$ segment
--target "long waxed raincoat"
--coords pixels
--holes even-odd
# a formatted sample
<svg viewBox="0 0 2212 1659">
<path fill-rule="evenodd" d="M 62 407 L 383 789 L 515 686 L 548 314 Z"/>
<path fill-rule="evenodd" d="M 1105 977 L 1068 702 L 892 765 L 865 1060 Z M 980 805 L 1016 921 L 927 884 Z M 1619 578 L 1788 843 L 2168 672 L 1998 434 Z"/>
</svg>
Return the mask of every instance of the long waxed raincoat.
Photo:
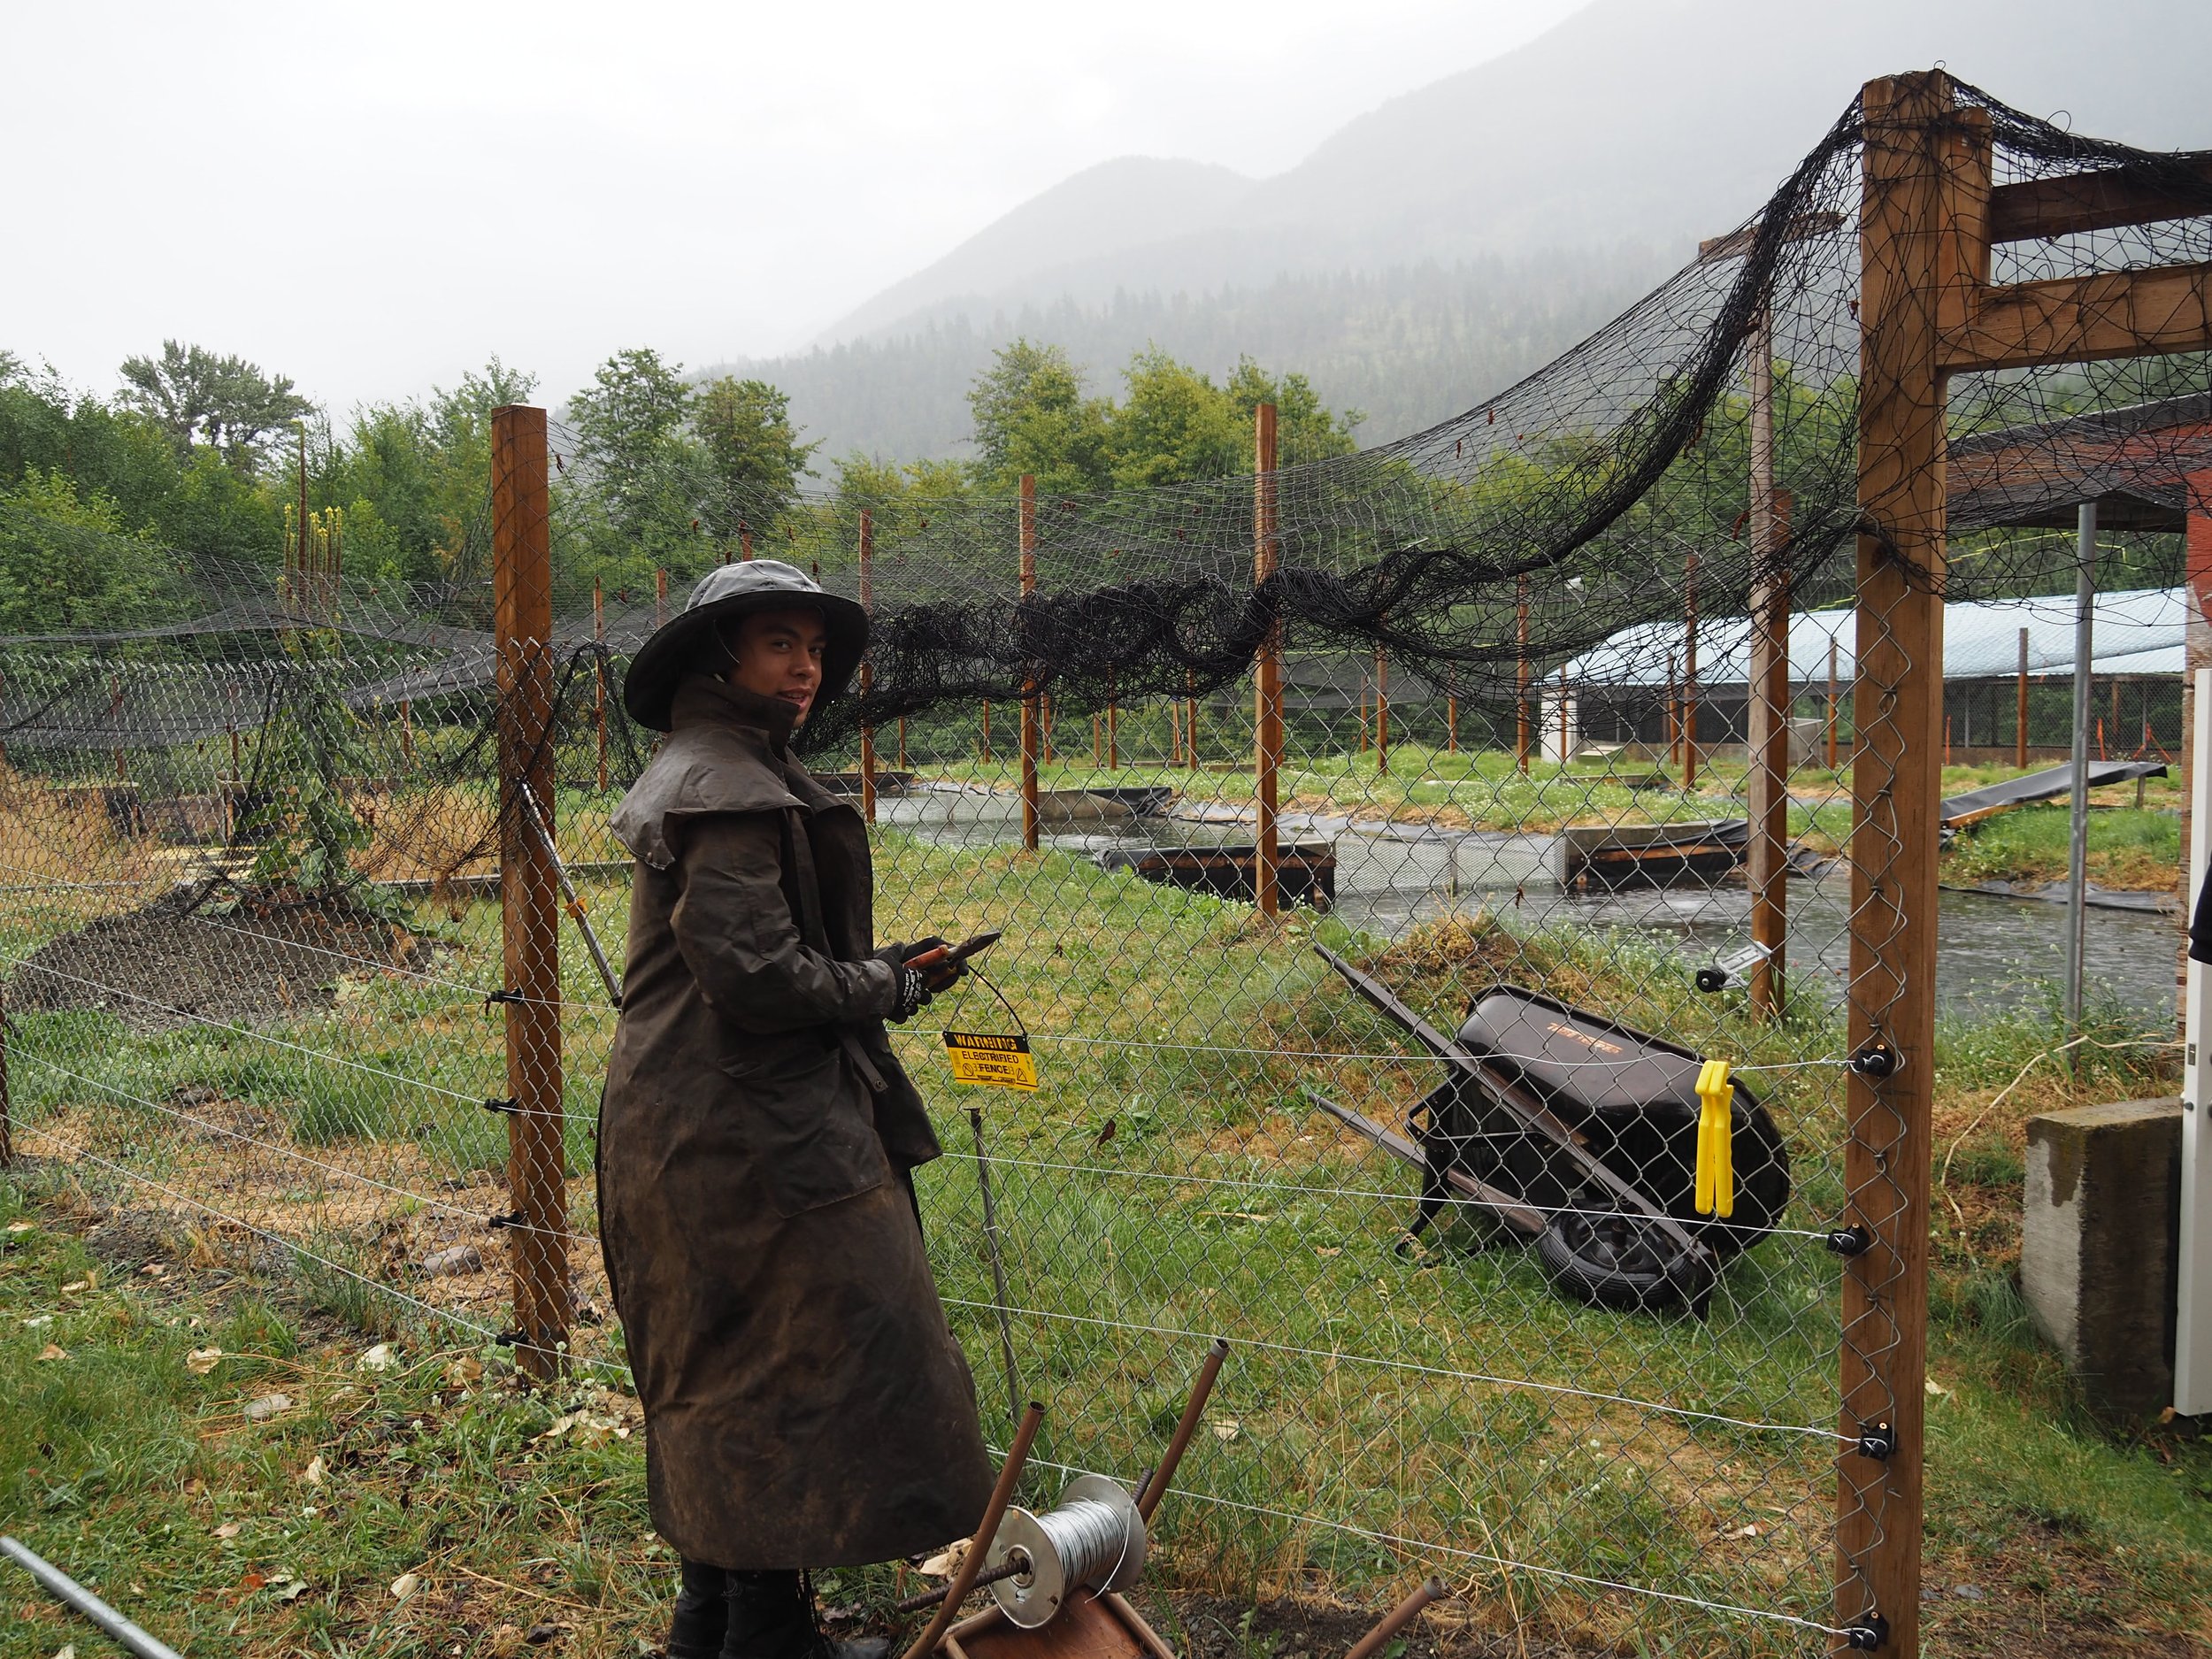
<svg viewBox="0 0 2212 1659">
<path fill-rule="evenodd" d="M 886 1561 L 970 1534 L 992 1485 L 969 1368 L 951 1336 L 926 1256 L 907 1171 L 940 1153 L 919 1096 L 894 1056 L 881 1022 L 895 1000 L 895 969 L 873 951 L 870 854 L 859 814 L 817 784 L 789 753 L 790 707 L 703 676 L 685 680 L 672 704 L 672 734 L 618 808 L 612 828 L 636 858 L 622 1016 L 611 1058 L 601 1123 L 598 1189 L 604 1252 L 645 1416 L 650 1504 L 657 1529 L 687 1559 L 737 1570 L 815 1568 Z"/>
</svg>

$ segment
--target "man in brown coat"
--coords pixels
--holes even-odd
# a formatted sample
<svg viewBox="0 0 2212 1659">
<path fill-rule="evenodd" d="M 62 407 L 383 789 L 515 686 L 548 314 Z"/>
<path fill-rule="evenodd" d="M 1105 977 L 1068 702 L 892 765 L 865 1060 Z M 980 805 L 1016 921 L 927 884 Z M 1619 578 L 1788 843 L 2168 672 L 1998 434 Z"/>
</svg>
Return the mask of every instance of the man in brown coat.
<svg viewBox="0 0 2212 1659">
<path fill-rule="evenodd" d="M 637 654 L 624 682 L 628 712 L 670 736 L 619 806 L 611 827 L 636 858 L 622 1016 L 608 1067 L 599 1145 L 600 1217 L 605 1256 L 646 1420 L 649 1490 L 655 1525 L 684 1562 L 670 1659 L 827 1659 L 804 1571 L 910 1555 L 973 1532 L 992 1485 L 970 1370 L 950 1334 L 924 1248 L 910 1171 L 941 1152 L 920 1097 L 892 1052 L 882 1022 L 909 1018 L 939 989 L 905 961 L 939 941 L 876 948 L 867 833 L 856 812 L 811 779 L 788 748 L 795 729 L 844 687 L 866 644 L 865 613 L 788 565 L 761 560 L 719 567 Z"/>
</svg>

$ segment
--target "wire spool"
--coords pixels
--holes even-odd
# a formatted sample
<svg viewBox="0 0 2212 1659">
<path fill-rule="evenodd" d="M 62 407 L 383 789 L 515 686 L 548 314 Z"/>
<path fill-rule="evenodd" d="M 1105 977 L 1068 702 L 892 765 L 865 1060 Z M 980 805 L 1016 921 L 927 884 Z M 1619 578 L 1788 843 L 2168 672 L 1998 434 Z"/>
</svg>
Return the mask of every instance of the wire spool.
<svg viewBox="0 0 2212 1659">
<path fill-rule="evenodd" d="M 1099 1475 L 1082 1475 L 1067 1485 L 1055 1508 L 1041 1515 L 1013 1506 L 1006 1510 L 986 1562 L 987 1571 L 1010 1564 L 1026 1566 L 990 1586 L 993 1596 L 1012 1624 L 1034 1630 L 1052 1620 L 1071 1593 L 1087 1586 L 1102 1592 L 1126 1588 L 1140 1578 L 1147 1546 L 1145 1524 L 1131 1495 L 1112 1480 Z"/>
</svg>

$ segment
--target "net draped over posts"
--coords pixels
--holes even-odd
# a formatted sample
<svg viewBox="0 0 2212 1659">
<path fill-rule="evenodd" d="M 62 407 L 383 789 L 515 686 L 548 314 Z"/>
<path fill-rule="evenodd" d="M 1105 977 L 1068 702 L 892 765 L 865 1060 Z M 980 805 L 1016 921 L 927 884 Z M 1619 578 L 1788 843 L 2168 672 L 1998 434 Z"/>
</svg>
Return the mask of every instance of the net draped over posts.
<svg viewBox="0 0 2212 1659">
<path fill-rule="evenodd" d="M 1480 406 L 1402 442 L 1333 461 L 1276 465 L 1268 410 L 1256 411 L 1253 475 L 1087 495 L 845 491 L 747 503 L 741 545 L 865 600 L 875 628 L 865 680 L 805 734 L 810 763 L 869 810 L 884 939 L 1004 932 L 973 982 L 895 1038 L 954 1149 L 918 1175 L 933 1255 L 961 1339 L 1049 1402 L 1037 1466 L 1138 1475 L 1195 1356 L 1218 1333 L 1233 1356 L 1162 1525 L 1165 1570 L 1185 1582 L 1371 1595 L 1443 1564 L 1494 1614 L 1571 1635 L 1754 1654 L 1916 1638 L 1935 895 L 1948 617 L 2003 613 L 1992 707 L 2013 708 L 2012 631 L 2072 618 L 2078 503 L 2107 503 L 2099 591 L 2151 595 L 2185 586 L 2183 529 L 2212 511 L 2212 398 L 2200 273 L 2212 259 L 2212 169 L 2067 134 L 1938 76 L 1875 83 L 1757 213 L 1574 352 Z M 599 483 L 559 423 L 502 411 L 493 564 L 429 589 L 193 557 L 98 631 L 0 639 L 0 849 L 11 1109 L 18 1160 L 54 1159 L 371 1323 L 446 1327 L 618 1378 L 619 1340 L 594 1235 L 591 1133 L 614 1010 L 557 899 L 555 854 L 618 969 L 629 869 L 606 821 L 652 749 L 612 695 L 629 655 L 723 549 L 677 548 L 649 584 L 596 569 L 576 527 Z M 1543 995 L 1591 1046 L 1550 1064 L 1546 1099 L 1597 1164 L 1560 1189 L 1537 1114 L 1465 1086 L 1312 947 L 1324 946 L 1449 1038 L 1498 986 Z M 1774 1209 L 1731 1225 L 1693 1206 L 1694 1125 L 1651 1098 L 1603 1099 L 1621 1027 L 1734 1067 L 1740 1189 Z M 951 1083 L 938 1027 L 1006 1033 L 1019 1025 L 1038 1062 L 1038 1091 L 985 1094 Z M 1438 1221 L 1408 1240 L 1424 1182 L 1345 1115 L 1396 1132 L 1466 1110 Z M 1676 1307 L 1621 1294 L 1670 1227 L 1709 1247 L 1711 1281 Z M 991 745 L 990 704 L 1018 710 L 1018 746 Z"/>
</svg>

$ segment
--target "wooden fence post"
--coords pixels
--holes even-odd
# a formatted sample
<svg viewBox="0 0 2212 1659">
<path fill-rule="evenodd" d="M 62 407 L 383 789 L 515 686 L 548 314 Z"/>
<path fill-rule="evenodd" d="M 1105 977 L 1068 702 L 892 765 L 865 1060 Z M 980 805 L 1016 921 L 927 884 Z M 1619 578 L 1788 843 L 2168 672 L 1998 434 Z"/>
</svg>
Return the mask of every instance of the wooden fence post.
<svg viewBox="0 0 2212 1659">
<path fill-rule="evenodd" d="M 0 1171 L 12 1167 L 14 1160 L 12 1122 L 12 1097 L 8 1070 L 9 1030 L 4 1002 L 0 1000 Z"/>
<path fill-rule="evenodd" d="M 1020 707 L 1019 740 L 1019 774 L 1024 847 L 1035 851 L 1040 844 L 1039 756 L 1041 728 L 1041 713 L 1034 682 L 1026 680 Z M 1036 507 L 1034 475 L 1025 474 L 1020 478 L 1018 518 L 1020 593 L 1025 602 L 1035 589 Z"/>
<path fill-rule="evenodd" d="M 1749 522 L 1754 561 L 1747 733 L 1750 764 L 1747 782 L 1750 837 L 1747 857 L 1751 941 L 1763 952 L 1747 975 L 1748 1004 L 1755 1014 L 1772 1018 L 1784 1002 L 1786 936 L 1787 781 L 1791 763 L 1789 627 L 1790 588 L 1780 550 L 1787 538 L 1790 496 L 1775 484 L 1772 423 L 1773 347 L 1771 313 L 1763 306 L 1754 324 L 1748 348 Z"/>
<path fill-rule="evenodd" d="M 876 757 L 872 726 L 864 724 L 859 733 L 862 811 L 864 821 L 872 825 L 877 819 Z M 861 509 L 858 526 L 858 570 L 859 600 L 864 613 L 872 614 L 872 521 L 871 510 Z M 872 666 L 864 657 L 858 671 L 860 694 L 864 701 L 872 688 Z"/>
<path fill-rule="evenodd" d="M 1752 1012 L 1771 1018 L 1782 1012 L 1790 941 L 1790 572 L 1781 561 L 1781 547 L 1790 534 L 1790 490 L 1776 488 L 1770 472 L 1763 492 L 1755 483 L 1751 524 L 1759 524 L 1759 566 L 1752 593 L 1752 663 L 1750 666 L 1750 775 L 1747 780 L 1753 836 L 1746 874 L 1752 888 L 1752 942 L 1765 951 L 1749 972 Z M 1772 364 L 1772 337 L 1761 326 L 1758 342 Z M 1754 461 L 1751 478 L 1759 478 L 1759 462 Z"/>
<path fill-rule="evenodd" d="M 609 787 L 606 715 L 607 669 L 603 651 L 595 657 L 595 719 L 596 761 L 596 787 L 603 795 Z M 603 581 L 595 577 L 593 595 L 594 641 L 603 648 L 605 637 Z"/>
<path fill-rule="evenodd" d="M 1279 911 L 1278 782 L 1283 738 L 1280 684 L 1281 630 L 1279 618 L 1268 629 L 1256 657 L 1255 757 L 1256 828 L 1254 877 L 1256 900 L 1260 914 L 1272 918 Z M 1256 460 L 1254 538 L 1255 588 L 1271 579 L 1277 570 L 1277 411 L 1273 403 L 1260 403 L 1255 410 Z M 1195 733 L 1193 729 L 1193 756 L 1195 762 Z"/>
<path fill-rule="evenodd" d="M 560 1370 L 574 1314 L 568 1262 L 557 894 L 547 844 L 524 819 L 535 803 L 550 812 L 556 797 L 552 729 L 554 688 L 546 412 L 532 406 L 506 406 L 494 411 L 492 460 L 493 567 L 495 625 L 498 765 L 503 794 L 499 822 L 505 1002 L 511 1213 L 506 1218 L 519 1363 L 533 1377 L 549 1379 Z"/>
<path fill-rule="evenodd" d="M 1517 729 L 1516 753 L 1517 772 L 1525 776 L 1530 772 L 1532 741 L 1532 721 L 1530 702 L 1532 668 L 1529 654 L 1529 578 L 1525 572 L 1517 580 Z"/>
<path fill-rule="evenodd" d="M 1846 1222 L 1867 1230 L 1869 1247 L 1843 1263 L 1839 1379 L 1844 1434 L 1884 1436 L 1886 1457 L 1847 1452 L 1839 1460 L 1837 1617 L 1847 1626 L 1886 1621 L 1883 1651 L 1912 1659 L 1919 1652 L 1924 1400 L 1938 855 L 1946 495 L 1945 377 L 1939 366 L 1940 306 L 1961 302 L 1972 272 L 1945 268 L 1956 221 L 1953 190 L 1969 188 L 1975 165 L 1943 73 L 1927 72 L 1869 81 L 1864 89 L 1858 501 L 1869 529 L 1858 541 L 1847 1041 L 1856 1060 L 1847 1077 Z M 1985 202 L 1989 164 L 1983 150 L 1978 174 Z"/>
<path fill-rule="evenodd" d="M 1388 662 L 1385 648 L 1379 641 L 1375 650 L 1376 692 L 1375 699 L 1377 773 L 1379 778 L 1388 775 L 1389 716 L 1388 694 Z"/>
<path fill-rule="evenodd" d="M 1697 774 L 1697 687 L 1699 636 L 1697 599 L 1698 554 L 1694 549 L 1686 557 L 1685 583 L 1686 634 L 1685 638 L 1680 727 L 1682 748 L 1683 791 L 1694 789 Z"/>
</svg>

